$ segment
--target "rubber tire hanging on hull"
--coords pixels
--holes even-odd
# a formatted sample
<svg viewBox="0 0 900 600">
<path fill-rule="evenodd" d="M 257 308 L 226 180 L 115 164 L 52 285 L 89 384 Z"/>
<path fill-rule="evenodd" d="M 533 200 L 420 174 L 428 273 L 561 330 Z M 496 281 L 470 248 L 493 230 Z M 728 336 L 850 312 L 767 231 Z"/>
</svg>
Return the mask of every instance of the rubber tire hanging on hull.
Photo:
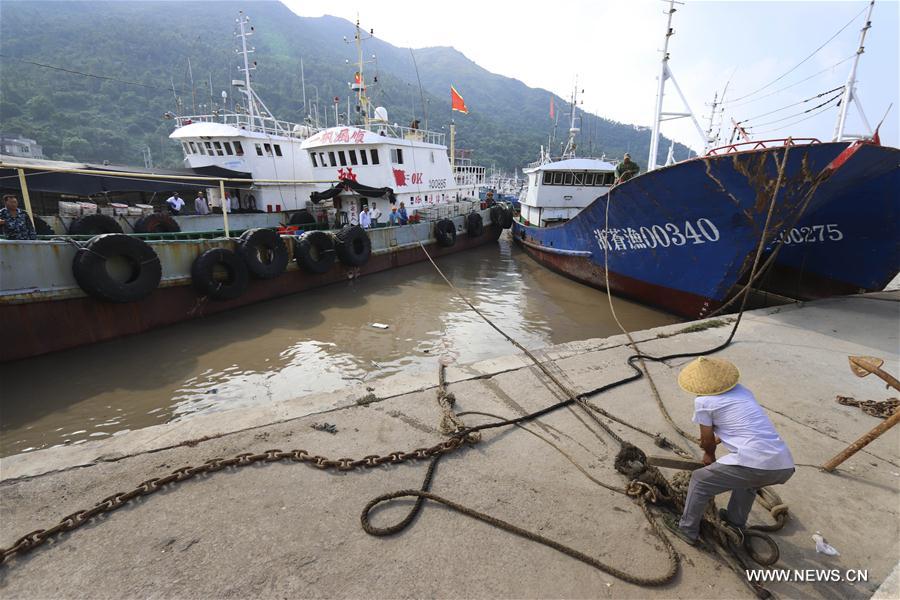
<svg viewBox="0 0 900 600">
<path fill-rule="evenodd" d="M 122 303 L 138 301 L 148 296 L 158 287 L 162 272 L 160 261 L 154 250 L 143 240 L 123 234 L 103 234 L 93 238 L 77 251 L 73 263 L 73 274 L 81 289 L 91 296 L 104 301 Z M 107 260 L 122 257 L 131 269 L 131 273 L 125 281 L 121 281 L 111 275 L 107 267 Z"/>
<path fill-rule="evenodd" d="M 222 301 L 236 299 L 247 289 L 249 282 L 249 274 L 246 264 L 235 252 L 225 248 L 215 248 L 206 251 L 196 258 L 191 266 L 192 285 L 203 296 Z M 220 280 L 216 278 L 216 266 L 222 266 L 226 272 L 226 279 Z"/>
<path fill-rule="evenodd" d="M 124 232 L 118 222 L 113 218 L 107 215 L 101 214 L 88 214 L 74 220 L 70 223 L 68 233 L 71 235 L 91 235 L 114 234 L 120 234 Z"/>
<path fill-rule="evenodd" d="M 289 261 L 288 249 L 281 237 L 273 229 L 257 228 L 247 230 L 241 235 L 237 248 L 238 255 L 243 259 L 252 275 L 260 279 L 272 279 L 283 273 Z"/>
<path fill-rule="evenodd" d="M 502 205 L 498 204 L 495 204 L 490 207 L 489 214 L 491 219 L 491 223 L 498 226 L 502 228 L 504 213 Z"/>
<path fill-rule="evenodd" d="M 36 235 L 53 235 L 56 233 L 49 224 L 45 220 L 38 216 L 34 216 L 33 218 L 35 230 Z"/>
<path fill-rule="evenodd" d="M 134 223 L 134 229 L 135 233 L 176 233 L 181 231 L 180 225 L 170 216 L 158 213 L 154 213 L 140 218 Z"/>
<path fill-rule="evenodd" d="M 510 229 L 513 223 L 514 217 L 512 209 L 509 205 L 503 203 L 502 208 L 502 214 L 501 225 L 503 229 Z"/>
<path fill-rule="evenodd" d="M 441 219 L 434 225 L 434 233 L 438 245 L 442 247 L 452 247 L 456 241 L 456 227 L 452 220 L 446 219 Z"/>
<path fill-rule="evenodd" d="M 290 225 L 308 225 L 317 223 L 314 217 L 308 210 L 304 209 L 299 211 L 292 214 L 288 223 Z"/>
<path fill-rule="evenodd" d="M 484 225 L 482 217 L 478 212 L 473 212 L 468 214 L 466 218 L 467 228 L 467 233 L 469 237 L 480 237 L 484 232 Z"/>
<path fill-rule="evenodd" d="M 336 259 L 335 240 L 333 236 L 323 231 L 311 231 L 303 234 L 296 240 L 294 249 L 295 259 L 299 267 L 312 274 L 325 274 L 334 264 Z"/>
<path fill-rule="evenodd" d="M 357 225 L 354 225 L 343 229 L 336 234 L 336 238 L 338 242 L 335 249 L 342 263 L 348 266 L 359 267 L 365 265 L 368 261 L 371 254 L 371 241 L 363 228 Z"/>
</svg>

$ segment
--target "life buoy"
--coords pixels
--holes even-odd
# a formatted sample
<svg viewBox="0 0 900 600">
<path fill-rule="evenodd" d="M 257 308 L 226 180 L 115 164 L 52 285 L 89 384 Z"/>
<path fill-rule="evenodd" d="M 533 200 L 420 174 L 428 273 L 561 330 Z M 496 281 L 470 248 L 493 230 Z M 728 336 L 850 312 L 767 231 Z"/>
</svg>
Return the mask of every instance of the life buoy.
<svg viewBox="0 0 900 600">
<path fill-rule="evenodd" d="M 456 226 L 450 219 L 441 219 L 435 224 L 434 233 L 438 245 L 444 247 L 451 247 L 455 244 L 456 238 Z"/>
<path fill-rule="evenodd" d="M 122 234 L 103 234 L 93 238 L 77 251 L 73 263 L 73 274 L 81 289 L 91 296 L 105 301 L 121 303 L 138 301 L 149 295 L 158 285 L 161 279 L 162 270 L 159 258 L 150 245 L 138 238 Z"/>
<path fill-rule="evenodd" d="M 467 225 L 467 232 L 470 237 L 480 237 L 484 232 L 484 225 L 482 217 L 479 213 L 473 212 L 468 214 L 466 219 Z"/>
<path fill-rule="evenodd" d="M 251 274 L 260 279 L 269 279 L 279 276 L 286 268 L 289 259 L 287 247 L 281 237 L 275 230 L 263 228 L 246 230 L 240 237 L 237 248 L 238 253 L 245 263 Z"/>
<path fill-rule="evenodd" d="M 345 265 L 357 267 L 362 266 L 368 261 L 371 254 L 371 241 L 363 228 L 355 225 L 340 230 L 335 236 L 338 242 L 335 249 L 340 259 Z"/>
<path fill-rule="evenodd" d="M 225 248 L 215 248 L 206 251 L 195 259 L 191 268 L 192 284 L 201 295 L 217 300 L 231 300 L 238 297 L 247 289 L 249 281 L 249 274 L 245 262 L 234 252 Z"/>
<path fill-rule="evenodd" d="M 113 218 L 107 215 L 101 214 L 89 214 L 78 218 L 72 221 L 69 226 L 69 234 L 74 235 L 94 235 L 124 233 L 118 222 Z"/>
<path fill-rule="evenodd" d="M 154 213 L 140 218 L 134 223 L 134 229 L 135 233 L 176 233 L 182 231 L 179 225 L 171 216 L 158 213 Z"/>
<path fill-rule="evenodd" d="M 335 240 L 333 236 L 323 231 L 311 231 L 303 234 L 296 240 L 294 249 L 295 259 L 298 265 L 308 272 L 315 274 L 324 274 L 332 267 L 335 261 Z"/>
</svg>

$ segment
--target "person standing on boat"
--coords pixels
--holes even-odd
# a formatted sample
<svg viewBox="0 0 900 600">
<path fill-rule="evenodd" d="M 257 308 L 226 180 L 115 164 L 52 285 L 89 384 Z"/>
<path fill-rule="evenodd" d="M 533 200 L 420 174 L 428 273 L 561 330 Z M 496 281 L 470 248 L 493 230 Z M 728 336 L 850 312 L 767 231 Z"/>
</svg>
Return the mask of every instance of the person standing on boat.
<svg viewBox="0 0 900 600">
<path fill-rule="evenodd" d="M 369 211 L 368 206 L 364 206 L 361 213 L 359 215 L 359 225 L 364 229 L 368 229 L 371 227 L 372 223 L 371 217 Z"/>
<path fill-rule="evenodd" d="M 171 213 L 176 216 L 179 215 L 181 210 L 184 206 L 184 200 L 180 198 L 179 194 L 176 190 L 166 201 L 166 202 Z"/>
<path fill-rule="evenodd" d="M 720 510 L 720 518 L 730 525 L 739 529 L 744 528 L 759 488 L 787 482 L 794 474 L 795 466 L 791 453 L 751 391 L 738 383 L 740 375 L 736 366 L 727 360 L 701 357 L 688 364 L 678 375 L 678 384 L 682 389 L 696 395 L 693 422 L 700 426 L 700 446 L 704 451 L 703 462 L 706 466 L 692 473 L 682 516 L 673 532 L 692 545 L 698 541 L 701 522 L 709 500 L 729 490 L 731 494 L 727 509 Z M 730 453 L 717 460 L 715 454 L 719 442 L 728 449 Z"/>
<path fill-rule="evenodd" d="M 0 209 L 0 233 L 3 233 L 8 240 L 33 240 L 37 238 L 34 227 L 28 214 L 24 211 L 18 208 L 18 197 L 12 194 L 3 195 L 4 207 Z"/>
<path fill-rule="evenodd" d="M 400 224 L 400 216 L 398 210 L 396 206 L 392 207 L 392 208 L 388 218 L 388 222 L 389 226 L 396 226 Z"/>
<path fill-rule="evenodd" d="M 400 225 L 406 225 L 409 221 L 407 211 L 405 205 L 405 203 L 401 202 L 398 212 L 399 217 L 400 221 Z"/>
<path fill-rule="evenodd" d="M 371 220 L 373 226 L 377 226 L 379 221 L 382 216 L 382 212 L 377 209 L 376 203 L 373 202 L 371 206 L 371 210 L 370 214 Z"/>
<path fill-rule="evenodd" d="M 621 183 L 628 180 L 637 175 L 641 168 L 636 163 L 632 161 L 629 153 L 626 153 L 623 158 L 623 161 L 617 165 L 615 170 L 617 183 Z"/>
<path fill-rule="evenodd" d="M 207 200 L 203 191 L 198 191 L 197 196 L 195 200 L 195 213 L 198 215 L 206 215 L 210 213 L 210 208 L 208 204 Z"/>
</svg>

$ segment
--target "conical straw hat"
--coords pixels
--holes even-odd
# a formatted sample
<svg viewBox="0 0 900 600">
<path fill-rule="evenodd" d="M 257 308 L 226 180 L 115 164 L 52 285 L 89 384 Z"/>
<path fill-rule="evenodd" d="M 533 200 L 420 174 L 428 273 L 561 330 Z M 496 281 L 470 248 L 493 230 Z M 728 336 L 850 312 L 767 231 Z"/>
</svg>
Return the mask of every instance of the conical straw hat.
<svg viewBox="0 0 900 600">
<path fill-rule="evenodd" d="M 717 395 L 727 392 L 736 386 L 740 377 L 739 371 L 735 365 L 728 360 L 704 357 L 700 357 L 690 363 L 682 369 L 678 377 L 678 385 L 686 391 L 701 396 Z"/>
</svg>

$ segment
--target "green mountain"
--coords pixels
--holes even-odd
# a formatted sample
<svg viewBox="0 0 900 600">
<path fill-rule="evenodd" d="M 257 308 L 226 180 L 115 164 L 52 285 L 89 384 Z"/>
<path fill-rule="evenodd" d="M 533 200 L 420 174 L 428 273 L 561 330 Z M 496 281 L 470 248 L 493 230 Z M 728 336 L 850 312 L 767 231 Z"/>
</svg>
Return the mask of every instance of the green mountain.
<svg viewBox="0 0 900 600">
<path fill-rule="evenodd" d="M 37 139 L 48 158 L 142 165 L 144 148 L 149 148 L 156 166 L 180 166 L 180 147 L 168 139 L 173 123 L 162 118 L 165 113 L 190 114 L 208 112 L 210 104 L 222 102 L 221 91 L 232 95 L 231 80 L 239 77 L 233 33 L 238 10 L 246 10 L 255 28 L 255 89 L 276 118 L 301 122 L 318 95 L 320 119 L 334 123 L 333 97 L 340 97 L 339 114 L 347 111 L 348 84 L 354 72 L 355 47 L 343 41 L 354 37 L 354 24 L 336 17 L 306 18 L 297 16 L 279 2 L 235 2 L 215 1 L 65 2 L 3 0 L 0 10 L 0 130 Z M 451 47 L 418 48 L 414 53 L 376 38 L 365 43 L 366 56 L 376 55 L 376 63 L 367 65 L 367 81 L 377 74 L 378 84 L 370 86 L 375 104 L 388 107 L 390 121 L 406 124 L 414 118 L 427 119 L 429 129 L 446 128 L 452 117 L 457 125 L 457 148 L 472 148 L 474 162 L 512 170 L 536 159 L 552 128 L 548 112 L 551 93 L 485 70 Z M 579 111 L 579 149 L 618 158 L 628 150 L 641 163 L 649 150 L 649 130 L 612 121 Z M 450 112 L 449 93 L 451 83 L 462 93 L 471 112 L 467 116 Z M 304 110 L 301 88 L 300 59 L 304 66 L 308 105 Z M 553 96 L 558 113 L 566 113 L 566 100 Z M 565 138 L 566 116 L 561 115 L 557 140 Z M 686 157 L 690 149 L 677 144 L 676 156 Z M 660 143 L 662 161 L 670 142 Z"/>
</svg>

